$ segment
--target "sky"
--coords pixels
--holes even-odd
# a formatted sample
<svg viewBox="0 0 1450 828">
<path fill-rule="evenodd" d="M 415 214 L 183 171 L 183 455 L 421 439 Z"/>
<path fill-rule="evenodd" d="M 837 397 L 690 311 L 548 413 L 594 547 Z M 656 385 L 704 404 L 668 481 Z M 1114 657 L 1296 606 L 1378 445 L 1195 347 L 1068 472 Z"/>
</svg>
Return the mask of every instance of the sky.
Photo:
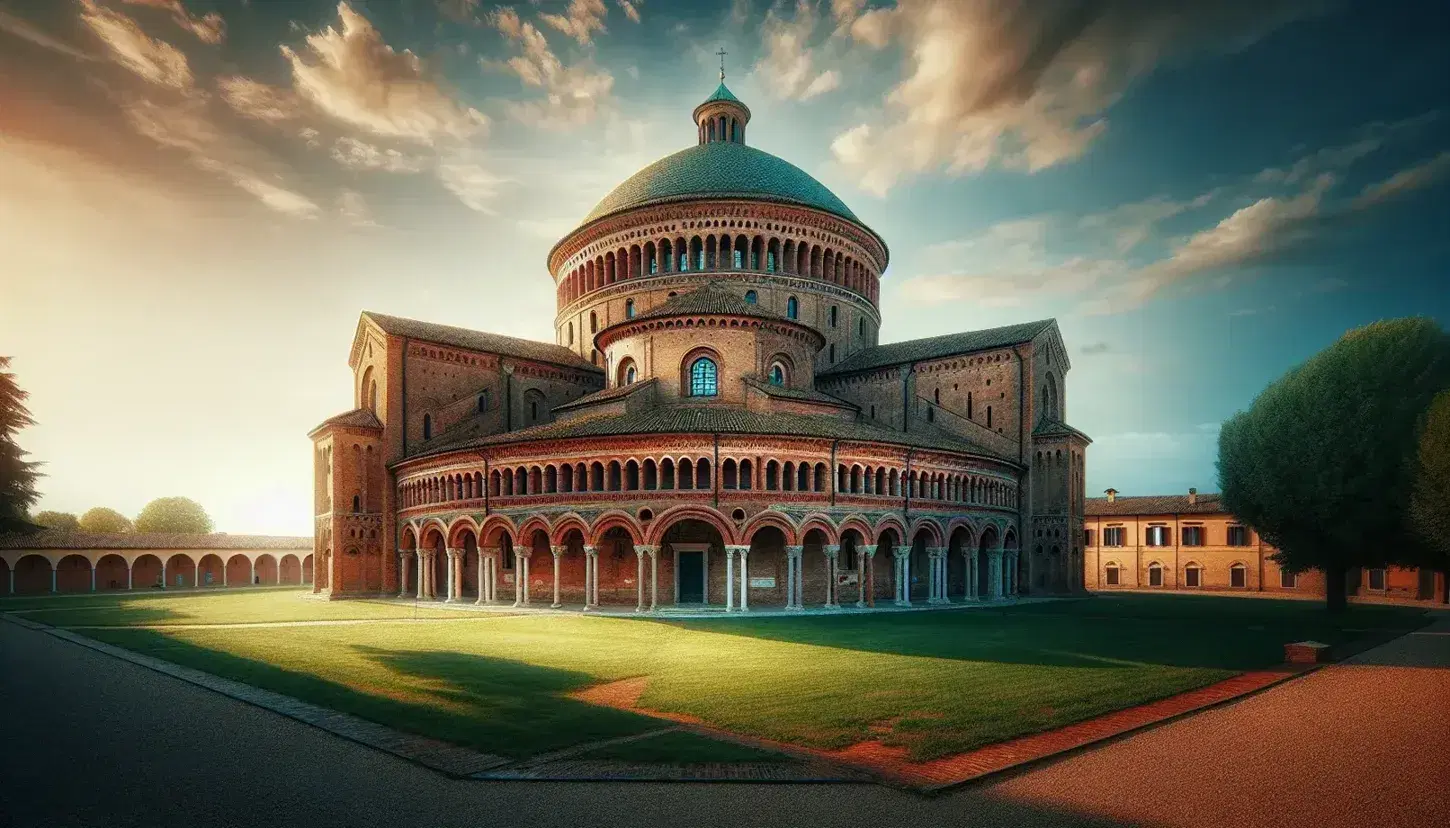
<svg viewBox="0 0 1450 828">
<path fill-rule="evenodd" d="M 347 354 L 362 309 L 550 341 L 555 296 L 544 257 L 612 187 L 646 164 L 695 142 L 690 110 L 715 89 L 723 47 L 729 87 L 752 108 L 750 144 L 794 162 L 833 190 L 891 246 L 881 294 L 883 343 L 1055 316 L 1071 354 L 1065 416 L 1089 436 L 1087 488 L 1137 494 L 1216 490 L 1217 427 L 1283 373 L 1359 324 L 1417 314 L 1450 319 L 1450 17 L 1442 3 L 1095 0 L 802 0 L 536 0 L 503 7 L 484 0 L 0 0 L 0 342 L 39 422 L 18 437 L 45 472 L 38 511 L 112 507 L 132 516 L 151 498 L 183 494 L 202 502 L 222 532 L 311 534 L 311 427 L 352 404 Z"/>
</svg>

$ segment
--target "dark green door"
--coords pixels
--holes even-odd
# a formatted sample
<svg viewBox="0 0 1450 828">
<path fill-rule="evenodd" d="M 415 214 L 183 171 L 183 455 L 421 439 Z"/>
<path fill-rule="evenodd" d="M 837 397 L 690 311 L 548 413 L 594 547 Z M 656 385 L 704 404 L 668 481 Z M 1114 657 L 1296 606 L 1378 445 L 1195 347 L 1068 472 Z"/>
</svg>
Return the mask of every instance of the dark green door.
<svg viewBox="0 0 1450 828">
<path fill-rule="evenodd" d="M 704 562 L 703 557 L 704 553 L 699 551 L 687 552 L 681 551 L 679 555 L 679 566 L 677 576 L 678 589 L 677 594 L 677 603 L 686 604 L 693 604 L 704 603 L 703 585 Z"/>
</svg>

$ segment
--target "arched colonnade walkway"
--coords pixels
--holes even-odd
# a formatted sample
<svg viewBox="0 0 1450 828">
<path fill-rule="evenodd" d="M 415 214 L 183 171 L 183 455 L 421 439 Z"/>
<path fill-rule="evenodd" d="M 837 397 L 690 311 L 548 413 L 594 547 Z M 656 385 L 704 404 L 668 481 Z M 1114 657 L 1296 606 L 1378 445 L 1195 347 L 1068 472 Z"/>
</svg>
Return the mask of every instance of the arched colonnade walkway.
<svg viewBox="0 0 1450 828">
<path fill-rule="evenodd" d="M 946 527 L 931 518 L 907 524 L 889 517 L 870 525 L 864 518 L 846 518 L 838 526 L 823 516 L 795 523 L 785 515 L 765 512 L 738 528 L 710 509 L 676 506 L 644 526 L 625 513 L 604 514 L 590 523 L 571 513 L 550 521 L 535 516 L 516 526 L 511 519 L 495 514 L 479 525 L 466 516 L 447 524 L 435 518 L 405 525 L 395 565 L 399 597 L 454 602 L 595 609 L 606 605 L 646 612 L 666 607 L 722 607 L 727 611 L 774 608 L 906 606 L 995 599 L 1017 594 L 1020 579 L 1016 529 L 993 521 L 954 520 Z"/>
<path fill-rule="evenodd" d="M 23 595 L 120 591 L 158 588 L 235 587 L 255 585 L 303 585 L 313 583 L 314 555 L 304 549 L 185 551 L 158 549 L 136 550 L 33 549 L 0 551 L 0 589 L 7 595 Z"/>
</svg>

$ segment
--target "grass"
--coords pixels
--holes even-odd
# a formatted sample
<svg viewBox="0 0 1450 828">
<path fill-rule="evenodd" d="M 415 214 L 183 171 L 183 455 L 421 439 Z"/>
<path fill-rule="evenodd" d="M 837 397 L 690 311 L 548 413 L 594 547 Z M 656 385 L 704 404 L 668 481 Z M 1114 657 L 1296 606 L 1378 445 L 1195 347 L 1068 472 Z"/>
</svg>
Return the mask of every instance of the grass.
<svg viewBox="0 0 1450 828">
<path fill-rule="evenodd" d="M 326 601 L 293 587 L 207 592 L 98 593 L 70 596 L 20 597 L 0 600 L 0 612 L 11 612 L 41 623 L 62 627 L 257 623 L 326 620 L 405 619 L 415 618 L 459 618 L 461 613 L 426 604 L 416 607 L 404 603 L 373 601 Z"/>
<path fill-rule="evenodd" d="M 1194 596 L 1121 595 L 992 610 L 823 617 L 730 618 L 670 621 L 609 617 L 507 615 L 454 624 L 377 624 L 320 627 L 147 630 L 122 628 L 86 631 L 92 637 L 412 731 L 518 759 L 592 741 L 658 730 L 660 722 L 638 714 L 587 704 L 568 695 L 589 685 L 643 676 L 650 679 L 639 703 L 646 708 L 692 716 L 732 732 L 819 748 L 841 748 L 871 738 L 907 748 L 915 759 L 928 759 L 1062 725 L 1183 691 L 1281 661 L 1283 643 L 1310 638 L 1338 645 L 1372 629 L 1409 629 L 1425 622 L 1422 610 L 1359 605 L 1335 619 L 1305 602 Z M 641 761 L 692 761 L 738 748 L 665 735 L 603 748 L 605 755 Z M 199 605 L 228 595 L 176 596 L 171 618 L 266 616 L 263 607 L 221 609 Z M 299 606 L 328 612 L 364 603 L 296 601 L 292 592 L 237 594 L 237 598 L 276 604 L 273 615 L 293 615 Z M 41 616 L 38 607 L 29 617 L 63 625 L 74 619 Z"/>
</svg>

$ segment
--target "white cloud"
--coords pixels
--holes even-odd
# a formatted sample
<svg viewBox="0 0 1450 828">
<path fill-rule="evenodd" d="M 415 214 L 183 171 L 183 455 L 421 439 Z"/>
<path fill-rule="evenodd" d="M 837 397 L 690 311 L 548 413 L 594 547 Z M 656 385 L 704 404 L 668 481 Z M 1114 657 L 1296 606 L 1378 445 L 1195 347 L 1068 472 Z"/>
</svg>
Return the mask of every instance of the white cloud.
<svg viewBox="0 0 1450 828">
<path fill-rule="evenodd" d="M 810 0 L 797 0 L 793 16 L 788 19 L 773 8 L 768 11 L 760 30 L 765 50 L 752 70 L 760 77 L 762 86 L 771 94 L 781 99 L 809 99 L 839 87 L 840 77 L 836 70 L 818 70 L 818 49 L 811 44 L 819 21 L 815 6 Z"/>
<path fill-rule="evenodd" d="M 883 194 L 902 177 L 944 167 L 950 173 L 975 173 L 994 163 L 1034 172 L 1078 157 L 1107 129 L 1106 113 L 1134 81 L 1168 60 L 1209 44 L 1234 48 L 1304 13 L 1311 3 L 1297 0 L 1239 0 L 1209 4 L 1147 3 L 1124 0 L 1044 6 L 1023 1 L 990 3 L 901 0 L 895 8 L 874 10 L 850 21 L 850 34 L 856 41 L 875 49 L 899 41 L 906 58 L 906 76 L 888 95 L 883 110 L 842 134 L 832 146 L 838 157 L 870 190 Z"/>
<path fill-rule="evenodd" d="M 485 67 L 502 69 L 518 76 L 525 85 L 540 88 L 545 94 L 543 99 L 508 103 L 508 109 L 513 117 L 531 125 L 555 129 L 567 129 L 591 122 L 608 107 L 612 98 L 613 76 L 604 70 L 594 70 L 582 65 L 566 66 L 550 48 L 543 33 L 531 23 L 521 20 L 512 8 L 501 8 L 490 18 L 495 27 L 520 49 L 522 53 L 501 64 L 486 60 L 480 61 Z"/>
<path fill-rule="evenodd" d="M 211 12 L 199 17 L 190 14 L 180 0 L 123 0 L 125 4 L 143 6 L 168 11 L 177 25 L 196 36 L 200 40 L 209 44 L 219 44 L 224 40 L 226 32 L 225 22 L 219 13 Z"/>
<path fill-rule="evenodd" d="M 488 119 L 475 109 L 454 101 L 427 71 L 422 61 L 409 50 L 398 52 L 384 42 L 376 28 L 345 1 L 338 6 L 341 30 L 330 27 L 306 38 L 308 54 L 303 55 L 284 45 L 281 51 L 291 65 L 297 91 L 331 117 L 382 136 L 430 144 L 442 140 L 462 140 L 484 131 Z"/>
<path fill-rule="evenodd" d="M 94 61 L 100 58 L 62 41 L 39 29 L 22 19 L 0 10 L 0 30 L 57 53 L 66 55 L 75 59 L 85 61 Z"/>
<path fill-rule="evenodd" d="M 589 45 L 594 32 L 603 33 L 607 31 L 603 21 L 608 12 L 603 0 L 571 0 L 565 14 L 541 14 L 540 19 L 548 25 L 576 40 L 581 45 Z"/>
<path fill-rule="evenodd" d="M 1433 158 L 1400 171 L 1386 179 L 1367 186 L 1354 201 L 1352 205 L 1355 209 L 1362 209 L 1380 204 L 1412 191 L 1425 187 L 1437 182 L 1450 172 L 1450 151 L 1443 151 Z"/>
<path fill-rule="evenodd" d="M 180 51 L 166 42 L 149 37 L 129 17 L 98 5 L 94 0 L 80 0 L 82 8 L 81 19 L 102 41 L 109 50 L 114 61 L 151 83 L 184 91 L 192 89 L 194 81 L 187 59 Z"/>
<path fill-rule="evenodd" d="M 481 165 L 467 153 L 441 159 L 437 167 L 437 175 L 443 186 L 455 195 L 469 209 L 490 215 L 497 213 L 489 204 L 496 199 L 499 187 L 508 181 L 495 175 Z"/>
<path fill-rule="evenodd" d="M 366 200 L 360 193 L 350 190 L 342 190 L 337 199 L 337 210 L 339 215 L 351 224 L 358 227 L 374 228 L 381 227 L 374 219 L 370 208 Z"/>
<path fill-rule="evenodd" d="M 335 141 L 330 152 L 331 157 L 345 167 L 352 169 L 381 171 L 396 173 L 412 173 L 421 171 L 427 164 L 427 159 L 403 154 L 397 150 L 390 148 L 385 149 L 345 135 Z"/>
<path fill-rule="evenodd" d="M 623 12 L 633 23 L 641 23 L 641 15 L 638 8 L 643 4 L 643 0 L 616 0 L 619 6 Z"/>
<path fill-rule="evenodd" d="M 223 76 L 217 80 L 217 86 L 224 101 L 240 114 L 246 117 L 274 124 L 295 119 L 301 115 L 300 101 L 288 90 L 279 89 L 243 76 Z"/>
</svg>

